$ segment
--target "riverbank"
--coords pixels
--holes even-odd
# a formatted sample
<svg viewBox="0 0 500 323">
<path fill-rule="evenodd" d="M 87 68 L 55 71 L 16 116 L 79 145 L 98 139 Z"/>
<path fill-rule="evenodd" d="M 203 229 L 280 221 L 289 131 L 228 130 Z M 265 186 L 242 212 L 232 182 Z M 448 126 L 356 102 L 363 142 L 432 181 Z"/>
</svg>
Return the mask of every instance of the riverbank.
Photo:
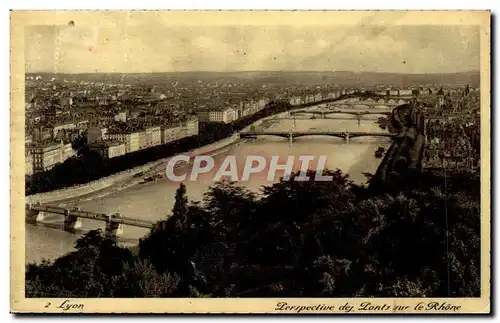
<svg viewBox="0 0 500 323">
<path fill-rule="evenodd" d="M 160 160 L 130 169 L 120 173 L 116 174 L 85 184 L 64 189 L 49 192 L 26 196 L 26 203 L 66 203 L 72 201 L 86 201 L 105 196 L 115 192 L 129 188 L 138 184 L 143 181 L 143 177 L 157 173 L 174 155 Z M 205 146 L 201 147 L 182 153 L 187 154 L 192 156 L 204 154 L 216 154 L 217 151 L 235 143 L 239 140 L 239 135 L 236 133 L 229 137 Z"/>
<path fill-rule="evenodd" d="M 364 175 L 365 173 L 368 174 L 375 175 L 378 168 L 390 147 L 393 141 L 390 140 L 379 140 L 373 149 L 368 149 L 356 158 L 360 161 L 351 166 L 346 173 L 349 175 L 349 179 L 353 181 L 359 185 L 367 185 L 369 178 Z M 375 158 L 375 152 L 379 147 L 383 147 L 385 150 L 383 158 Z M 372 161 L 370 162 L 367 165 L 367 161 Z"/>
<path fill-rule="evenodd" d="M 165 174 L 165 167 L 169 160 L 174 157 L 169 157 L 160 164 L 156 166 L 148 172 L 143 174 L 139 177 L 130 179 L 130 181 L 104 189 L 98 192 L 94 192 L 86 195 L 57 201 L 55 203 L 61 206 L 76 206 L 80 203 L 98 199 L 106 197 L 106 196 L 120 192 L 138 185 L 144 182 L 144 177 L 152 176 L 156 174 L 161 175 Z M 238 145 L 239 141 L 237 140 L 232 143 L 223 146 L 212 151 L 195 154 L 192 151 L 185 154 L 194 155 L 192 156 L 201 154 L 211 156 L 213 157 L 217 155 L 225 152 L 232 147 Z M 164 180 L 163 175 L 156 182 Z M 192 162 L 187 165 L 181 167 L 190 166 Z"/>
</svg>

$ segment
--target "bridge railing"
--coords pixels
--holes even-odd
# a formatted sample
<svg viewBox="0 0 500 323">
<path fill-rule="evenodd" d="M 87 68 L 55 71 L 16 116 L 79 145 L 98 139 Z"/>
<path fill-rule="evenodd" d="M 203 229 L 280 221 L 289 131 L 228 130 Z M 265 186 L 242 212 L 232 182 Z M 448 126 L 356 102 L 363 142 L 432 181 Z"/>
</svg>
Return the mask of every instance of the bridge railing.
<svg viewBox="0 0 500 323">
<path fill-rule="evenodd" d="M 73 218 L 73 221 L 77 221 L 78 219 L 83 218 L 100 221 L 106 222 L 108 224 L 122 224 L 150 229 L 154 226 L 154 222 L 146 220 L 132 218 L 128 217 L 124 217 L 119 214 L 110 214 L 86 211 L 81 210 L 77 208 L 65 208 L 56 206 L 35 204 L 36 205 L 27 204 L 25 209 L 29 212 L 41 212 L 51 214 L 57 214 L 62 215 Z"/>
</svg>

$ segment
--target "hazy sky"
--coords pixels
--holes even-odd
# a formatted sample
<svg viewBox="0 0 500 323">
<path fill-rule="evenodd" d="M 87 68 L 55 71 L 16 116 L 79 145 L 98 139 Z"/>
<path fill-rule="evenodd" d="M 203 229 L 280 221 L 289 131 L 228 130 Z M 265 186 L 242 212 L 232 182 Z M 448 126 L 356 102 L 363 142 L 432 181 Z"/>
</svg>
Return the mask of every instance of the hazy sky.
<svg viewBox="0 0 500 323">
<path fill-rule="evenodd" d="M 338 70 L 360 72 L 364 71 L 408 73 L 437 73 L 479 70 L 479 28 L 472 26 L 392 25 L 366 24 L 358 25 L 306 26 L 298 27 L 281 25 L 267 26 L 164 26 L 156 23 L 131 25 L 127 28 L 115 28 L 108 26 L 80 26 L 76 23 L 72 26 L 34 26 L 25 28 L 25 59 L 27 72 L 87 73 L 92 72 L 158 72 L 183 71 L 307 70 L 326 71 Z"/>
</svg>

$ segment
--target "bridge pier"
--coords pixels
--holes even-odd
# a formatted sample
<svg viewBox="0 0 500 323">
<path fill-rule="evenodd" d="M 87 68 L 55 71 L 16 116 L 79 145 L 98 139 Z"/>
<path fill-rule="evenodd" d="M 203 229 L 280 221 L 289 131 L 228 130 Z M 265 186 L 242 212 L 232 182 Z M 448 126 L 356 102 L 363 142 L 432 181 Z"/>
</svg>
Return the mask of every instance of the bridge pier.
<svg viewBox="0 0 500 323">
<path fill-rule="evenodd" d="M 45 212 L 33 210 L 32 209 L 28 207 L 26 210 L 26 219 L 28 223 L 32 223 L 34 224 L 38 222 L 40 222 L 44 220 Z"/>
<path fill-rule="evenodd" d="M 118 222 L 113 221 L 113 219 L 122 219 L 121 214 L 117 213 L 115 214 L 108 215 L 108 220 L 106 221 L 105 236 L 108 238 L 112 239 L 116 239 L 116 237 L 121 236 L 123 233 L 123 224 Z"/>
<path fill-rule="evenodd" d="M 70 212 L 71 210 L 67 209 L 65 213 L 64 218 L 64 230 L 68 232 L 74 232 L 74 231 L 82 226 L 82 223 L 80 218 L 74 215 L 71 215 Z M 80 208 L 76 208 L 77 211 Z"/>
<path fill-rule="evenodd" d="M 289 145 L 291 146 L 293 142 L 293 135 L 291 132 L 289 135 Z"/>
</svg>

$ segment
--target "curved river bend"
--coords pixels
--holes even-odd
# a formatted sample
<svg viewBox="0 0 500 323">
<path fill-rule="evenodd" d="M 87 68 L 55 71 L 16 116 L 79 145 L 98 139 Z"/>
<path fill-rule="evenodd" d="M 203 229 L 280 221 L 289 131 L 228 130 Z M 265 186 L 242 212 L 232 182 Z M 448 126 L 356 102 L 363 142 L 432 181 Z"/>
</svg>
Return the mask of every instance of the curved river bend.
<svg viewBox="0 0 500 323">
<path fill-rule="evenodd" d="M 279 155 L 282 162 L 289 156 L 311 155 L 316 156 L 323 155 L 327 156 L 326 167 L 330 169 L 340 169 L 357 183 L 366 183 L 366 178 L 362 172 L 374 173 L 381 160 L 374 157 L 375 150 L 381 146 L 387 149 L 391 139 L 382 137 L 363 137 L 351 139 L 348 143 L 337 137 L 319 136 L 301 137 L 295 139 L 291 146 L 289 140 L 281 137 L 263 136 L 253 140 L 242 140 L 224 149 L 214 157 L 216 166 L 228 155 L 235 155 L 240 169 L 248 155 L 266 156 L 269 161 L 271 156 Z M 79 202 L 79 206 L 84 210 L 109 213 L 118 212 L 125 216 L 154 221 L 164 218 L 170 213 L 173 205 L 175 193 L 179 183 L 162 179 L 155 182 L 145 183 L 92 200 Z M 76 235 L 62 230 L 63 216 L 48 215 L 43 222 L 36 225 L 26 223 L 26 263 L 38 262 L 44 259 L 53 259 L 73 250 L 76 239 L 83 233 L 96 228 L 104 228 L 104 222 L 82 219 L 82 226 Z M 379 115 L 368 115 L 363 117 L 359 123 L 356 117 L 348 114 L 339 114 L 339 119 L 308 119 L 297 116 L 297 120 L 285 119 L 277 120 L 273 117 L 262 123 L 261 127 L 265 127 L 271 131 L 289 131 L 293 129 L 297 131 L 318 130 L 384 132 L 375 122 Z M 208 187 L 212 185 L 214 172 L 201 176 L 197 182 L 185 181 L 188 198 L 192 200 L 201 200 Z M 124 234 L 118 241 L 125 245 L 134 244 L 147 233 L 146 229 L 124 226 Z M 266 180 L 267 172 L 251 176 L 249 181 L 238 184 L 258 192 L 261 186 L 271 184 Z M 181 166 L 179 170 L 189 172 L 191 166 Z M 275 183 L 284 173 L 276 172 Z M 356 110 L 364 111 L 367 107 L 355 107 Z"/>
</svg>

